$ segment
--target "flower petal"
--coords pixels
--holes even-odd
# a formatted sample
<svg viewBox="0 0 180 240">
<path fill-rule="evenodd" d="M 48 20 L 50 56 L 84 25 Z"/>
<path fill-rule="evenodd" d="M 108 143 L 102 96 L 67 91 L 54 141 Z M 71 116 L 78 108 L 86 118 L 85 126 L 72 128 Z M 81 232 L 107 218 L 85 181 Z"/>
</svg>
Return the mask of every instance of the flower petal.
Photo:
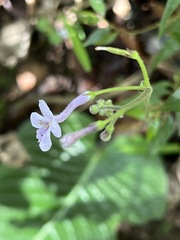
<svg viewBox="0 0 180 240">
<path fill-rule="evenodd" d="M 55 120 L 59 123 L 63 122 L 63 121 L 69 117 L 69 116 L 74 110 L 75 109 L 80 106 L 84 104 L 90 100 L 91 98 L 90 94 L 89 96 L 88 93 L 89 92 L 85 92 L 83 93 L 75 98 L 75 99 L 70 102 L 67 106 L 59 115 L 55 116 Z"/>
<path fill-rule="evenodd" d="M 65 135 L 60 139 L 60 144 L 61 142 L 62 147 L 67 148 L 65 147 L 70 147 L 72 145 L 79 139 L 91 133 L 98 131 L 97 125 L 96 122 L 91 124 L 85 128 L 75 132 L 70 133 Z"/>
<path fill-rule="evenodd" d="M 69 134 L 67 134 L 63 136 L 60 140 L 60 142 L 63 148 L 65 148 L 69 147 L 74 144 L 77 140 L 77 137 L 76 139 L 75 134 L 71 133 Z"/>
<path fill-rule="evenodd" d="M 39 144 L 40 149 L 45 152 L 49 150 L 50 150 L 51 146 L 52 146 L 52 142 L 50 136 L 50 129 L 47 129 L 46 133 L 43 135 Z"/>
<path fill-rule="evenodd" d="M 39 107 L 41 111 L 41 112 L 45 118 L 49 119 L 47 120 L 52 120 L 53 116 L 53 114 L 48 106 L 44 100 L 39 100 Z"/>
<path fill-rule="evenodd" d="M 42 124 L 41 123 L 45 121 L 44 117 L 41 115 L 35 112 L 33 112 L 32 114 L 31 112 L 30 119 L 31 123 L 33 127 L 38 128 L 42 127 Z"/>
<path fill-rule="evenodd" d="M 60 138 L 62 133 L 61 134 L 61 129 L 59 125 L 56 121 L 53 120 L 52 124 L 51 129 L 50 129 L 53 134 L 55 137 Z"/>
</svg>

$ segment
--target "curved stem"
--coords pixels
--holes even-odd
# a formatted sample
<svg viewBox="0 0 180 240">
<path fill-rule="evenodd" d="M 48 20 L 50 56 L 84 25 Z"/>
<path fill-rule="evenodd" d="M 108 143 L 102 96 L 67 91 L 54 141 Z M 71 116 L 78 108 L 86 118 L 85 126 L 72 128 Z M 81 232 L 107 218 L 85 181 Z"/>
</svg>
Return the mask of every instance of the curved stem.
<svg viewBox="0 0 180 240">
<path fill-rule="evenodd" d="M 142 93 L 133 100 L 132 101 L 128 103 L 123 106 L 122 107 L 121 109 L 114 114 L 115 115 L 111 117 L 118 117 L 118 118 L 122 116 L 124 113 L 138 105 L 148 99 L 152 92 L 152 89 L 150 88 L 146 88 Z"/>
<path fill-rule="evenodd" d="M 144 80 L 143 83 L 145 88 L 146 87 L 151 87 L 149 79 L 146 68 L 143 61 L 139 55 L 137 51 L 133 50 L 134 51 L 129 50 L 119 49 L 111 47 L 104 47 L 100 46 L 95 48 L 97 51 L 101 50 L 109 52 L 113 54 L 114 54 L 127 57 L 133 59 L 137 61 L 141 69 Z"/>
<path fill-rule="evenodd" d="M 104 89 L 94 92 L 93 91 L 93 96 L 95 96 L 95 97 L 99 95 L 108 93 L 113 92 L 125 91 L 132 90 L 143 90 L 147 87 L 141 86 L 126 86 L 124 87 L 116 87 L 112 88 Z"/>
<path fill-rule="evenodd" d="M 139 52 L 135 52 L 135 58 L 134 58 L 138 63 L 141 69 L 144 80 L 144 85 L 147 87 L 151 87 L 147 71 L 143 61 L 140 57 L 138 53 Z"/>
<path fill-rule="evenodd" d="M 126 112 L 135 107 L 146 100 L 148 100 L 152 92 L 152 88 L 150 87 L 151 88 L 146 88 L 143 92 L 134 99 L 128 103 L 123 106 L 120 107 L 122 108 L 118 111 L 112 116 L 107 119 L 103 120 L 100 120 L 96 122 L 96 123 L 98 130 L 101 130 L 106 127 L 106 125 L 110 123 L 111 122 L 115 123 L 118 119 L 118 118 L 123 116 L 125 112 Z"/>
</svg>

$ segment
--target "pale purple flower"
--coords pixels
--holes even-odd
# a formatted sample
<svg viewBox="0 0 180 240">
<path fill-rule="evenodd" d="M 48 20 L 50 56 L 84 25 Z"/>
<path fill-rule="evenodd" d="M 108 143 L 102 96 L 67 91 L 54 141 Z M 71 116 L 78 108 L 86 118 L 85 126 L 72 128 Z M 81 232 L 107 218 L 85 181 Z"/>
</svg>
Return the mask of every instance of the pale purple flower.
<svg viewBox="0 0 180 240">
<path fill-rule="evenodd" d="M 70 147 L 72 145 L 79 139 L 91 133 L 98 131 L 98 127 L 97 127 L 96 123 L 93 123 L 91 124 L 85 128 L 82 129 L 78 131 L 70 133 L 65 135 L 60 139 L 60 144 L 61 142 L 62 147 L 67 148 L 65 147 Z"/>
<path fill-rule="evenodd" d="M 70 102 L 67 106 L 59 115 L 55 116 L 55 118 L 58 123 L 60 123 L 67 119 L 69 116 L 74 110 L 75 109 L 80 106 L 86 103 L 94 97 L 92 96 L 90 91 L 87 91 L 83 93 L 78 96 Z"/>
<path fill-rule="evenodd" d="M 61 136 L 61 130 L 59 125 L 55 119 L 55 117 L 44 100 L 39 100 L 39 107 L 42 114 L 41 116 L 39 113 L 33 112 L 30 117 L 31 123 L 33 127 L 37 128 L 36 134 L 36 138 L 38 139 L 40 149 L 43 151 L 47 151 L 51 148 L 52 144 L 50 133 L 52 132 L 55 137 L 60 138 Z"/>
<path fill-rule="evenodd" d="M 39 100 L 39 107 L 42 114 L 41 116 L 39 113 L 33 112 L 30 117 L 31 123 L 33 127 L 37 128 L 36 135 L 36 137 L 38 140 L 40 148 L 43 151 L 47 151 L 51 148 L 52 144 L 50 133 L 52 132 L 55 137 L 60 138 L 62 134 L 61 129 L 58 123 L 60 123 L 67 119 L 72 112 L 79 106 L 84 104 L 94 97 L 93 96 L 90 92 L 87 91 L 78 96 L 68 104 L 68 105 L 61 113 L 57 115 L 53 115 L 53 114 L 44 100 Z"/>
</svg>

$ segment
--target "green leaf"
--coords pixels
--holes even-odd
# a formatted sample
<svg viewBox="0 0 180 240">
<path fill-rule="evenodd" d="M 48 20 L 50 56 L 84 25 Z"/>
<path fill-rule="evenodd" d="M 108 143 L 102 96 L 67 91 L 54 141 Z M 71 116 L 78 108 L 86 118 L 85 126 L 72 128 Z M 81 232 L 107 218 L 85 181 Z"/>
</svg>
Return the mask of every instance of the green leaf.
<svg viewBox="0 0 180 240">
<path fill-rule="evenodd" d="M 65 149 L 61 148 L 58 140 L 53 139 L 53 147 L 49 152 L 45 153 L 41 152 L 35 137 L 35 131 L 29 122 L 23 125 L 20 130 L 20 138 L 28 150 L 31 157 L 31 163 L 27 168 L 15 170 L 13 169 L 6 171 L 3 169 L 0 173 L 0 189 L 5 193 L 2 205 L 8 207 L 8 214 L 2 215 L 0 225 L 0 236 L 5 236 L 3 240 L 15 239 L 13 235 L 26 240 L 55 240 L 59 239 L 66 240 L 72 239 L 85 240 L 115 240 L 116 232 L 118 227 L 121 222 L 143 223 L 150 220 L 162 217 L 166 205 L 167 183 L 165 171 L 161 161 L 157 156 L 149 157 L 143 152 L 122 153 L 121 148 L 134 143 L 126 138 L 123 142 L 120 136 L 110 143 L 97 146 L 94 134 L 79 140 L 75 146 Z M 64 133 L 82 128 L 90 123 L 91 119 L 83 114 L 77 114 L 75 111 L 62 125 L 62 129 Z M 17 204 L 17 202 L 21 202 L 21 209 Z M 9 208 L 8 201 L 13 204 Z M 4 222 L 8 223 L 5 228 Z M 139 144 L 140 140 L 135 141 Z M 13 201 L 21 198 L 22 200 Z"/>
<path fill-rule="evenodd" d="M 163 111 L 167 111 L 180 112 L 180 88 L 176 89 L 178 90 L 174 90 L 176 91 L 170 96 L 169 97 L 165 102 L 162 108 Z"/>
<path fill-rule="evenodd" d="M 72 41 L 73 47 L 74 52 L 81 65 L 86 72 L 90 72 L 92 68 L 91 63 L 91 61 L 89 57 L 88 53 L 80 40 L 78 35 L 73 26 L 72 26 L 66 22 L 65 25 L 67 29 L 68 33 L 68 35 L 71 41 Z"/>
<path fill-rule="evenodd" d="M 0 224 L 0 235 L 3 240 L 15 239 L 32 240 L 38 231 L 49 219 L 59 207 L 64 196 L 67 195 L 79 178 L 87 163 L 88 154 L 90 156 L 92 152 L 92 148 L 95 144 L 95 135 L 89 135 L 89 141 L 85 138 L 77 142 L 75 148 L 69 148 L 65 150 L 61 148 L 58 140 L 53 140 L 54 144 L 54 148 L 47 153 L 41 152 L 35 137 L 35 130 L 28 121 L 24 123 L 20 129 L 19 136 L 29 152 L 31 157 L 31 161 L 29 165 L 21 169 L 17 169 L 1 166 L 0 173 L 0 211 L 2 212 Z M 63 127 L 64 132 L 84 127 L 92 121 L 88 117 L 74 113 Z"/>
<path fill-rule="evenodd" d="M 0 210 L 2 214 L 3 213 L 1 217 L 0 228 L 0 233 L 1 239 L 6 240 L 12 239 L 15 240 L 23 239 L 24 240 L 32 240 L 38 230 L 38 222 L 36 222 L 37 226 L 35 226 L 35 222 L 33 227 L 30 223 L 28 227 L 19 223 L 19 222 L 23 222 L 26 219 L 27 213 L 26 214 L 27 209 L 22 210 L 17 208 L 11 208 L 4 206 L 0 206 Z M 15 198 L 14 201 L 17 201 Z"/>
<path fill-rule="evenodd" d="M 90 11 L 81 11 L 79 12 L 78 12 L 77 16 L 80 22 L 84 24 L 92 26 L 96 26 L 97 22 L 99 21 L 99 17 L 97 17 L 97 15 Z"/>
<path fill-rule="evenodd" d="M 27 123 L 21 127 L 20 136 L 27 149 L 30 154 L 32 161 L 32 166 L 38 168 L 38 172 L 43 180 L 50 186 L 52 185 L 54 190 L 56 194 L 62 196 L 60 197 L 66 196 L 76 183 L 80 175 L 83 171 L 88 162 L 88 158 L 91 153 L 93 148 L 95 144 L 95 135 L 93 134 L 89 135 L 88 139 L 84 138 L 80 140 L 72 146 L 68 148 L 64 149 L 60 146 L 60 142 L 56 138 L 52 138 L 53 142 L 53 146 L 51 150 L 45 153 L 40 150 L 35 136 L 35 131 L 30 124 L 31 123 Z M 62 130 L 64 134 L 79 130 L 80 129 L 85 127 L 91 123 L 91 119 L 85 115 L 74 112 L 68 119 L 68 120 L 61 124 Z M 72 173 L 71 177 L 68 176 Z"/>
<path fill-rule="evenodd" d="M 96 45 L 105 45 L 109 44 L 113 42 L 117 36 L 117 33 L 112 32 L 110 28 L 107 28 L 103 29 L 98 29 L 96 30 L 91 34 L 90 35 L 87 39 L 84 44 L 85 46 Z"/>
<path fill-rule="evenodd" d="M 159 35 L 161 36 L 163 33 L 166 26 L 166 24 L 168 19 L 172 14 L 178 6 L 180 4 L 180 0 L 167 0 L 167 1 L 164 12 L 162 18 L 160 22 Z"/>
<path fill-rule="evenodd" d="M 151 140 L 149 144 L 148 150 L 149 148 L 149 154 L 153 156 L 154 155 L 158 153 L 161 149 L 167 142 L 172 135 L 174 131 L 174 122 L 171 116 L 168 116 L 163 119 L 159 119 L 159 122 L 156 121 L 155 124 L 155 132 L 154 136 Z"/>
<path fill-rule="evenodd" d="M 105 16 L 106 10 L 106 6 L 104 2 L 104 0 L 89 0 L 89 3 L 92 8 L 94 11 L 102 16 Z"/>
<path fill-rule="evenodd" d="M 169 95 L 171 87 L 171 83 L 166 80 L 162 80 L 160 81 L 155 84 L 153 84 L 153 90 L 150 100 L 150 104 L 151 102 L 152 107 L 156 106 L 162 102 L 162 98 L 165 97 L 167 97 Z"/>
<path fill-rule="evenodd" d="M 95 162 L 93 171 L 85 183 L 76 185 L 76 191 L 72 191 L 69 196 L 65 199 L 66 205 L 57 212 L 53 220 L 44 225 L 34 240 L 51 239 L 57 239 L 52 237 L 54 232 L 54 234 L 57 238 L 61 236 L 62 240 L 74 239 L 75 238 L 84 240 L 95 239 L 93 240 L 115 239 L 116 229 L 121 221 L 137 223 L 143 223 L 149 220 L 159 218 L 162 216 L 165 210 L 166 202 L 165 198 L 167 193 L 167 186 L 165 172 L 160 160 L 156 158 L 150 159 L 144 156 L 132 155 L 125 155 L 120 152 L 119 144 L 119 140 L 117 139 L 105 149 L 97 154 L 93 160 Z M 68 206 L 67 202 L 71 203 Z"/>
<path fill-rule="evenodd" d="M 168 34 L 175 40 L 180 43 L 180 31 L 179 24 L 180 20 L 178 17 L 178 19 L 174 21 L 170 24 L 167 26 L 165 30 L 167 34 Z"/>
<path fill-rule="evenodd" d="M 34 240 L 54 240 L 58 239 L 67 240 L 73 239 L 84 240 L 115 240 L 115 234 L 111 234 L 111 230 L 110 229 L 106 224 L 102 223 L 98 223 L 98 227 L 97 224 L 93 221 L 92 221 L 85 216 L 80 215 L 72 219 L 66 219 L 65 221 L 49 222 L 46 224 L 36 236 Z"/>
<path fill-rule="evenodd" d="M 52 194 L 46 187 L 41 179 L 37 177 L 35 173 L 26 169 L 16 169 L 4 167 L 1 167 L 0 174 L 0 178 L 1 182 L 0 187 L 0 211 L 3 212 L 3 216 L 1 216 L 0 229 L 0 236 L 4 239 L 17 239 L 21 239 L 30 240 L 37 232 L 42 223 L 36 219 L 40 214 L 44 213 L 52 208 L 56 203 Z M 34 220 L 32 225 L 30 220 L 33 216 Z M 29 223 L 28 227 L 25 225 Z M 38 197 L 41 196 L 41 198 Z"/>
<path fill-rule="evenodd" d="M 164 44 L 163 46 L 157 54 L 153 57 L 151 65 L 151 71 L 153 71 L 159 63 L 168 59 L 178 52 L 179 50 L 180 52 L 180 44 L 178 42 L 171 38 L 169 38 Z"/>
</svg>

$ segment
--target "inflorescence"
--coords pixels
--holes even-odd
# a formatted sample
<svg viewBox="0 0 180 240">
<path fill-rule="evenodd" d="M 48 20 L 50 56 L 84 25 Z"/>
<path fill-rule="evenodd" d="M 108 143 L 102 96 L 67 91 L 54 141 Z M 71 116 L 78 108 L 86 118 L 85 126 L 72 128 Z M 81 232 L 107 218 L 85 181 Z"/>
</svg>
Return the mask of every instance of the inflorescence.
<svg viewBox="0 0 180 240">
<path fill-rule="evenodd" d="M 114 126 L 117 120 L 123 117 L 126 112 L 133 108 L 141 103 L 146 103 L 149 99 L 152 92 L 152 88 L 150 84 L 148 76 L 147 71 L 143 62 L 139 55 L 136 51 L 125 50 L 108 47 L 97 47 L 96 50 L 104 50 L 114 54 L 116 54 L 131 58 L 137 61 L 141 69 L 144 80 L 141 82 L 140 86 L 136 86 L 118 87 L 105 89 L 95 92 L 91 91 L 87 91 L 83 93 L 78 96 L 68 104 L 66 108 L 58 115 L 54 115 L 44 100 L 39 100 L 39 107 L 42 115 L 36 112 L 31 113 L 30 120 L 33 127 L 37 128 L 36 133 L 36 137 L 38 141 L 40 149 L 45 152 L 51 149 L 52 144 L 51 137 L 51 132 L 56 138 L 61 138 L 60 141 L 62 147 L 68 147 L 75 143 L 79 139 L 93 132 L 102 131 L 100 135 L 101 140 L 106 141 L 110 140 L 114 130 Z M 99 95 L 111 92 L 118 91 L 125 91 L 128 90 L 136 90 L 140 92 L 136 98 L 125 104 L 120 106 L 114 105 L 111 99 L 106 100 L 102 99 L 97 100 L 96 103 L 90 106 L 89 110 L 91 114 L 98 114 L 101 116 L 105 117 L 105 119 L 94 122 L 85 128 L 75 132 L 66 134 L 62 137 L 62 133 L 61 128 L 59 124 L 65 121 L 76 108 L 86 103 L 95 98 Z"/>
</svg>

